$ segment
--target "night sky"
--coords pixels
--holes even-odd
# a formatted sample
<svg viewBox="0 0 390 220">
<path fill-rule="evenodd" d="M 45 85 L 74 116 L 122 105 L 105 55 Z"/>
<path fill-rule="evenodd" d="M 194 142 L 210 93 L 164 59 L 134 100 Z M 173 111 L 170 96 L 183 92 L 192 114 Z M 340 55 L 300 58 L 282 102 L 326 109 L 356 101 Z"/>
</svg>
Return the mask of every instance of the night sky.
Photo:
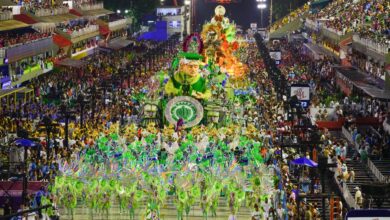
<svg viewBox="0 0 390 220">
<path fill-rule="evenodd" d="M 260 11 L 257 7 L 257 3 L 256 0 L 242 0 L 242 2 L 240 3 L 224 4 L 226 11 L 226 15 L 231 21 L 235 21 L 237 25 L 239 25 L 246 29 L 250 27 L 250 23 L 254 23 L 254 22 L 258 23 L 258 27 L 260 27 L 261 15 Z M 213 3 L 207 3 L 203 0 L 196 0 L 197 12 L 196 21 L 198 25 L 202 24 L 206 21 L 211 19 L 214 14 L 214 9 L 219 4 Z M 263 25 L 266 26 L 269 20 L 269 7 L 263 11 Z"/>
<path fill-rule="evenodd" d="M 241 26 L 245 29 L 249 28 L 250 24 L 254 22 L 258 23 L 258 27 L 260 27 L 261 16 L 259 15 L 261 14 L 259 9 L 257 9 L 257 4 L 256 0 L 241 0 L 241 2 L 239 3 L 223 4 L 226 8 L 227 12 L 226 16 L 230 18 L 231 21 L 235 21 L 237 25 Z M 214 9 L 219 4 L 215 3 L 206 3 L 205 0 L 194 0 L 196 3 L 196 7 L 197 11 L 196 15 L 196 22 L 199 28 L 205 21 L 210 20 L 214 14 Z M 132 2 L 138 2 L 142 3 L 142 0 L 134 1 L 136 0 L 103 0 L 105 4 L 105 7 L 115 11 L 118 9 L 124 10 L 125 8 L 129 8 Z M 266 26 L 268 25 L 269 17 L 269 5 L 268 8 L 263 10 L 263 25 Z M 165 0 L 166 5 L 173 5 L 173 0 Z M 184 3 L 184 0 L 177 0 L 178 4 L 181 5 Z M 266 0 L 269 2 L 270 0 Z"/>
</svg>

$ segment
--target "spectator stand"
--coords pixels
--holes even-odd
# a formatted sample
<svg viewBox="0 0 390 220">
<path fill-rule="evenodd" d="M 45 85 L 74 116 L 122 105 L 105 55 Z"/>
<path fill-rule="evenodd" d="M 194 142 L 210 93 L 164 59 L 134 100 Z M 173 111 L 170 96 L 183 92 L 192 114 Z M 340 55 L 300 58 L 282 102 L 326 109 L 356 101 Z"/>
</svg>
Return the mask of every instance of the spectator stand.
<svg viewBox="0 0 390 220">
<path fill-rule="evenodd" d="M 0 202 L 0 206 L 6 199 L 6 198 L 10 199 L 12 207 L 15 211 L 20 204 L 26 204 L 28 197 L 30 197 L 39 191 L 45 188 L 47 184 L 45 181 L 30 181 L 31 167 L 27 163 L 33 159 L 29 158 L 33 151 L 40 151 L 39 145 L 30 140 L 26 139 L 17 139 L 11 146 L 3 147 L 1 148 L 2 152 L 2 161 L 0 165 L 0 174 L 1 178 L 0 185 L 0 198 Z"/>
<path fill-rule="evenodd" d="M 6 111 L 10 109 L 10 107 L 15 108 L 17 104 L 17 93 L 21 91 L 23 91 L 24 87 L 20 88 L 16 88 L 4 90 L 0 90 L 0 98 L 1 102 L 0 111 L 4 113 L 4 111 Z"/>
<path fill-rule="evenodd" d="M 352 143 L 358 153 L 359 152 L 361 152 L 359 148 L 360 145 L 359 140 L 357 137 L 357 131 L 354 131 L 352 134 L 347 128 L 343 127 L 342 132 L 349 142 Z M 388 181 L 388 179 L 381 173 L 371 160 L 370 157 L 364 157 L 366 161 L 368 167 L 378 180 L 380 182 L 384 183 Z M 367 155 L 368 153 L 369 152 L 365 149 L 364 149 Z M 361 153 L 359 153 L 361 158 L 362 157 Z"/>
<path fill-rule="evenodd" d="M 114 14 L 114 12 L 106 9 L 105 10 L 103 2 L 99 3 L 87 2 L 79 3 L 75 2 L 72 9 L 71 8 L 71 13 L 78 14 L 80 14 L 85 17 L 92 17 L 97 18 L 97 17 L 106 15 L 110 14 Z"/>
</svg>

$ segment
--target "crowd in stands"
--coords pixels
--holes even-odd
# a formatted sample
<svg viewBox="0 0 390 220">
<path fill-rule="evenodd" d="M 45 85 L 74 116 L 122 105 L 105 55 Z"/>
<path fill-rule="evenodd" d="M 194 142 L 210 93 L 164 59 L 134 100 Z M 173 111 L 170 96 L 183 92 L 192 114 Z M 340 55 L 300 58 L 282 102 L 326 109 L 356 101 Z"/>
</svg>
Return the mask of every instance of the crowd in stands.
<svg viewBox="0 0 390 220">
<path fill-rule="evenodd" d="M 176 46 L 165 50 L 158 50 L 161 55 L 159 62 L 155 62 L 151 69 L 142 67 L 145 65 L 149 66 L 147 59 L 142 53 L 160 45 L 156 42 L 138 42 L 125 50 L 107 54 L 98 54 L 88 58 L 86 66 L 79 69 L 65 68 L 56 73 L 45 75 L 33 81 L 30 86 L 35 90 L 36 98 L 31 102 L 24 103 L 21 99 L 16 106 L 2 102 L 1 114 L 0 129 L 1 139 L 6 138 L 6 143 L 12 143 L 17 131 L 23 130 L 28 132 L 28 137 L 36 140 L 40 147 L 28 149 L 28 180 L 33 181 L 42 181 L 49 182 L 53 181 L 58 170 L 57 161 L 62 158 L 66 160 L 74 158 L 76 154 L 80 153 L 86 145 L 82 140 L 87 137 L 90 132 L 105 128 L 119 121 L 122 114 L 125 121 L 132 120 L 132 115 L 137 114 L 136 110 L 139 103 L 133 103 L 132 94 L 145 86 L 150 76 L 159 70 L 167 68 L 166 64 L 177 51 Z M 39 126 L 44 118 L 50 118 L 55 123 L 63 123 L 61 116 L 61 103 L 66 103 L 78 110 L 77 98 L 81 95 L 87 96 L 92 89 L 104 86 L 105 81 L 109 81 L 107 94 L 100 88 L 95 93 L 100 94 L 92 104 L 87 104 L 88 108 L 84 115 L 84 126 L 80 125 L 81 116 L 77 113 L 70 123 L 69 134 L 69 149 L 65 148 L 64 141 L 64 129 L 62 125 L 57 128 L 49 142 L 44 138 L 46 130 Z M 137 78 L 128 74 L 127 77 L 133 77 L 122 82 L 116 81 L 123 69 L 138 71 Z M 23 204 L 25 209 L 38 207 L 37 201 L 40 192 L 36 195 L 30 195 L 27 204 Z M 127 106 L 133 106 L 127 111 L 122 113 L 122 106 L 124 99 Z M 5 161 L 9 154 L 3 154 L 0 161 Z M 129 53 L 134 53 L 137 49 L 139 55 L 129 56 Z"/>
<path fill-rule="evenodd" d="M 375 99 L 364 97 L 359 97 L 353 98 L 345 97 L 343 103 L 343 109 L 344 115 L 351 116 L 355 118 L 362 117 L 374 117 L 379 119 L 380 123 L 384 123 L 383 122 L 387 114 L 388 109 L 387 102 L 382 102 Z"/>
<path fill-rule="evenodd" d="M 51 36 L 51 33 L 39 33 L 32 29 L 24 29 L 23 31 L 9 32 L 4 32 L 0 33 L 0 48 L 14 46 L 14 45 L 23 44 L 33 41 L 49 37 Z"/>
<path fill-rule="evenodd" d="M 76 37 L 85 34 L 83 33 L 88 33 L 94 31 L 98 31 L 98 26 L 95 21 L 91 20 L 79 19 L 81 20 L 73 20 L 67 23 L 62 23 L 56 27 L 66 33 L 70 34 L 72 37 Z"/>
<path fill-rule="evenodd" d="M 7 20 L 9 20 L 13 18 L 12 8 L 1 8 L 0 11 L 0 21 Z"/>
<path fill-rule="evenodd" d="M 385 80 L 385 68 L 383 64 L 376 62 L 372 60 L 367 59 L 366 55 L 361 54 L 361 53 L 356 52 L 351 55 L 351 57 L 352 65 L 355 66 L 362 71 L 371 75 L 371 76 Z"/>
<path fill-rule="evenodd" d="M 56 4 L 52 4 L 50 0 L 44 3 L 36 1 L 32 1 L 30 2 L 24 2 L 23 6 L 25 11 L 34 15 L 35 16 L 39 17 L 48 16 L 58 15 L 65 14 L 69 13 L 69 6 L 66 4 L 60 5 Z"/>
<path fill-rule="evenodd" d="M 93 10 L 103 9 L 104 7 L 103 1 L 99 3 L 99 2 L 92 0 L 82 0 L 78 1 L 74 1 L 74 4 L 82 10 L 84 11 Z"/>
<path fill-rule="evenodd" d="M 291 12 L 287 15 L 277 21 L 272 24 L 270 28 L 271 32 L 276 30 L 281 27 L 289 23 L 298 19 L 302 18 L 303 15 L 309 11 L 310 7 L 310 3 L 307 3 L 303 6 L 298 8 Z"/>
<path fill-rule="evenodd" d="M 320 19 L 325 20 L 325 27 L 332 29 L 340 35 L 343 35 L 350 32 L 354 32 L 358 33 L 360 37 L 370 39 L 383 44 L 388 44 L 390 39 L 390 21 L 388 16 L 389 6 L 388 2 L 385 0 L 376 0 L 372 1 L 366 0 L 341 0 L 332 2 L 318 13 L 312 14 L 309 18 L 313 20 Z"/>
</svg>

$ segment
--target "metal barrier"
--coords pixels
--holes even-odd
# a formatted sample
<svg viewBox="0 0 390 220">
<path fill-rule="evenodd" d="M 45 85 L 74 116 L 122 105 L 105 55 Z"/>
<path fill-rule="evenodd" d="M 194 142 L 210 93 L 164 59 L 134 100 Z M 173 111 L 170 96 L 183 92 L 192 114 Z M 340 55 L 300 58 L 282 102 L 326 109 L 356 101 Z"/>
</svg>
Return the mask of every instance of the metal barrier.
<svg viewBox="0 0 390 220">
<path fill-rule="evenodd" d="M 337 184 L 336 184 L 339 188 L 339 189 L 342 193 L 343 196 L 346 201 L 346 202 L 350 208 L 353 208 L 358 209 L 359 207 L 356 203 L 356 202 L 354 198 L 348 188 L 347 184 L 342 184 L 338 181 L 336 172 L 334 175 L 334 179 Z"/>
<path fill-rule="evenodd" d="M 370 170 L 375 176 L 379 181 L 379 182 L 384 183 L 388 182 L 387 178 L 384 176 L 374 164 L 368 156 L 367 158 L 367 165 Z M 342 132 L 345 138 L 351 143 L 352 143 L 355 148 L 356 152 L 357 151 L 359 150 L 356 145 L 354 140 L 353 139 L 352 135 L 343 125 L 342 130 Z"/>
<path fill-rule="evenodd" d="M 355 143 L 353 139 L 352 135 L 348 130 L 348 129 L 343 126 L 342 129 L 342 133 L 346 139 L 356 147 Z"/>
<path fill-rule="evenodd" d="M 369 168 L 371 171 L 375 176 L 381 183 L 385 183 L 389 181 L 387 179 L 380 171 L 370 159 L 369 157 L 367 163 L 367 164 Z"/>
</svg>

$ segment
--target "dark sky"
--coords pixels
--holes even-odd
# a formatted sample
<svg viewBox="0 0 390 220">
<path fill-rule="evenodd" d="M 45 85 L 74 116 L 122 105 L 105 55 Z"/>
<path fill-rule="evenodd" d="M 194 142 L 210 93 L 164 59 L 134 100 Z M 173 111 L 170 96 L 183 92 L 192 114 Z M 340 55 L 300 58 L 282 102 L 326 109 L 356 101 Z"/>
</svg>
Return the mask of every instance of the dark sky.
<svg viewBox="0 0 390 220">
<path fill-rule="evenodd" d="M 241 3 L 223 4 L 226 9 L 226 15 L 231 21 L 235 21 L 236 24 L 241 26 L 245 29 L 249 28 L 250 23 L 258 23 L 258 27 L 260 27 L 261 19 L 261 11 L 257 8 L 257 4 L 256 0 L 242 0 Z M 196 22 L 199 24 L 203 24 L 205 20 L 210 20 L 214 13 L 215 7 L 219 4 L 213 3 L 207 3 L 203 0 L 196 0 L 197 4 L 196 3 L 197 11 Z M 267 25 L 269 18 L 268 13 L 269 15 L 269 7 L 263 11 L 263 25 Z"/>
</svg>

